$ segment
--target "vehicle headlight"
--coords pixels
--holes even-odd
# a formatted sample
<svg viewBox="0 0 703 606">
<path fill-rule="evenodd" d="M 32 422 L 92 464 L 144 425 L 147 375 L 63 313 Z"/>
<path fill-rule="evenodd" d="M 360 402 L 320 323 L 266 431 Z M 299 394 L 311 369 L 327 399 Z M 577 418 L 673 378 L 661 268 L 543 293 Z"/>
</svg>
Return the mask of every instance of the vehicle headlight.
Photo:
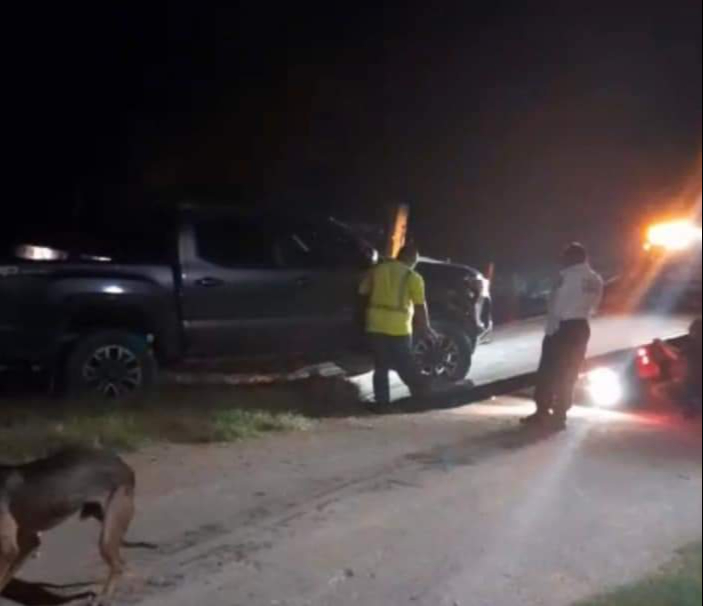
<svg viewBox="0 0 703 606">
<path fill-rule="evenodd" d="M 623 401 L 625 394 L 625 390 L 620 375 L 612 369 L 606 368 L 598 368 L 587 373 L 586 378 L 586 390 L 590 397 L 593 404 L 600 407 L 609 408 L 615 407 Z"/>
<path fill-rule="evenodd" d="M 485 277 L 481 276 L 479 279 L 481 284 L 481 292 L 483 298 L 489 298 L 491 293 L 491 283 L 489 279 Z"/>
<path fill-rule="evenodd" d="M 486 298 L 490 297 L 490 281 L 483 276 L 479 275 L 478 276 L 467 278 L 467 283 L 470 292 L 474 298 Z"/>
<path fill-rule="evenodd" d="M 673 252 L 680 252 L 690 249 L 703 240 L 703 231 L 700 226 L 690 221 L 683 220 L 657 224 L 650 227 L 647 232 L 645 248 L 649 250 L 654 249 L 660 249 Z"/>
<path fill-rule="evenodd" d="M 66 260 L 68 257 L 68 253 L 52 248 L 43 246 L 31 245 L 20 245 L 15 250 L 15 254 L 17 258 L 30 261 L 57 261 Z"/>
</svg>

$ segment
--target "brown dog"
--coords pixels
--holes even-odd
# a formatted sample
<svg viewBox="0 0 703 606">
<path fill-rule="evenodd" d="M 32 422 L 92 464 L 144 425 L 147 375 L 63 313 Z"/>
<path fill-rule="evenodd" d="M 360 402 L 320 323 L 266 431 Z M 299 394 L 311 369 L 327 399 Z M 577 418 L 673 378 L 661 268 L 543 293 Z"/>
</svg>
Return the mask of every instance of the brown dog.
<svg viewBox="0 0 703 606">
<path fill-rule="evenodd" d="M 120 553 L 124 538 L 134 516 L 135 475 L 132 469 L 116 455 L 100 450 L 71 450 L 26 465 L 14 467 L 0 467 L 0 595 L 27 559 L 40 547 L 40 534 L 56 527 L 80 512 L 81 518 L 96 518 L 102 525 L 99 547 L 101 555 L 111 571 L 101 593 L 94 601 L 94 605 L 104 605 L 112 596 L 125 568 Z"/>
</svg>

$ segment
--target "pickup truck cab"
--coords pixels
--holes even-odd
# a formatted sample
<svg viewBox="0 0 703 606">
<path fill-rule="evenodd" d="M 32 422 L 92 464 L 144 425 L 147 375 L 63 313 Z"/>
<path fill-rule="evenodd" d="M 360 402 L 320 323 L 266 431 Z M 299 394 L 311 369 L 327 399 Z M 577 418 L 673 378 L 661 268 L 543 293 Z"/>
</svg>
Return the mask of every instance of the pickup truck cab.
<svg viewBox="0 0 703 606">
<path fill-rule="evenodd" d="M 377 252 L 343 224 L 333 219 L 314 219 L 210 207 L 186 206 L 177 209 L 141 213 L 139 221 L 118 229 L 114 224 L 88 242 L 86 238 L 49 236 L 28 243 L 26 239 L 0 251 L 0 367 L 20 364 L 49 369 L 70 391 L 96 391 L 108 397 L 119 397 L 148 387 L 156 381 L 157 365 L 169 365 L 191 359 L 302 355 L 327 360 L 364 347 L 357 311 L 357 288 L 362 275 L 379 260 Z M 425 260 L 418 269 L 426 278 L 433 321 L 445 339 L 436 348 L 419 340 L 416 353 L 424 372 L 454 380 L 466 378 L 477 342 L 491 326 L 489 282 L 477 271 L 463 266 Z"/>
</svg>

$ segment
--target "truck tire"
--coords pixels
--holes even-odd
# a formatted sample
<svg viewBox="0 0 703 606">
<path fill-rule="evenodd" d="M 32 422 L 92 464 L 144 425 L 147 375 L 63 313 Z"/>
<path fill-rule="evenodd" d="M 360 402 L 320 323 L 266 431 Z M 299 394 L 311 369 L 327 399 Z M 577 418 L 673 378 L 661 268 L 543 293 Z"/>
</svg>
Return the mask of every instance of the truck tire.
<svg viewBox="0 0 703 606">
<path fill-rule="evenodd" d="M 78 341 L 68 357 L 65 370 L 66 387 L 71 395 L 96 395 L 106 399 L 118 399 L 144 392 L 151 388 L 156 381 L 158 369 L 156 360 L 146 339 L 138 334 L 117 330 L 95 333 L 87 336 Z"/>
<path fill-rule="evenodd" d="M 464 381 L 470 373 L 477 341 L 460 326 L 447 322 L 438 322 L 434 326 L 436 332 L 440 335 L 441 339 L 439 343 L 433 343 L 427 338 L 418 338 L 414 346 L 415 357 L 423 375 L 438 380 L 450 382 Z"/>
</svg>

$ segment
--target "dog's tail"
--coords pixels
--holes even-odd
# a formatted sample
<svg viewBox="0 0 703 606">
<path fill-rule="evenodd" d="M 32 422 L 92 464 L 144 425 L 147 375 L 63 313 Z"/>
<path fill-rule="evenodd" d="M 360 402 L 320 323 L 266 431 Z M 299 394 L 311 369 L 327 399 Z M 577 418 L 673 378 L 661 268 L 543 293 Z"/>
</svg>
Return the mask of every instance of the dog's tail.
<svg viewBox="0 0 703 606">
<path fill-rule="evenodd" d="M 87 520 L 92 519 L 102 524 L 105 522 L 105 514 L 103 506 L 98 503 L 85 503 L 80 514 L 80 520 Z M 126 549 L 133 549 L 150 550 L 154 551 L 159 549 L 159 546 L 155 544 L 146 542 L 138 542 L 122 541 L 122 547 Z"/>
</svg>

